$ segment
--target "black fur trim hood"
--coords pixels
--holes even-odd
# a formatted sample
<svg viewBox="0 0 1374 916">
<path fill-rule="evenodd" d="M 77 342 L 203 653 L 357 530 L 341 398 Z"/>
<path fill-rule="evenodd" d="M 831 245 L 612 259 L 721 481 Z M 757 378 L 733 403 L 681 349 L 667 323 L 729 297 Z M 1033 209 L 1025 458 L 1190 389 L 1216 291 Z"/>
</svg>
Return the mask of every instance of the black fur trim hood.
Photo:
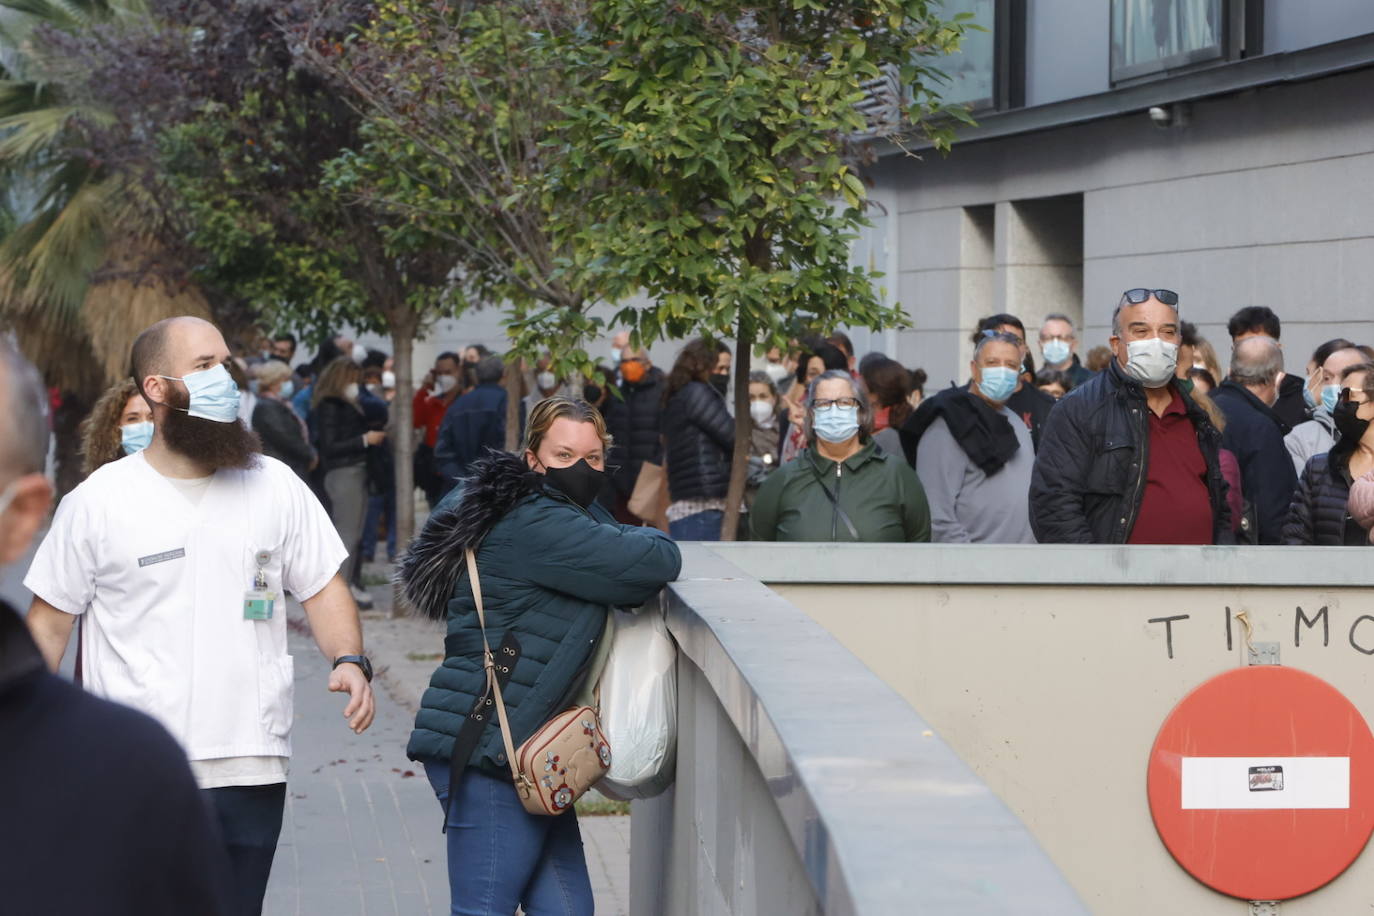
<svg viewBox="0 0 1374 916">
<path fill-rule="evenodd" d="M 545 477 L 528 469 L 525 462 L 512 453 L 493 452 L 473 463 L 471 476 L 461 481 L 462 494 L 458 500 L 430 516 L 422 531 L 413 540 L 397 568 L 396 578 L 413 610 L 436 621 L 445 618 L 455 582 L 465 569 L 465 551 L 477 546 L 492 526 L 525 497 L 542 492 Z"/>
</svg>

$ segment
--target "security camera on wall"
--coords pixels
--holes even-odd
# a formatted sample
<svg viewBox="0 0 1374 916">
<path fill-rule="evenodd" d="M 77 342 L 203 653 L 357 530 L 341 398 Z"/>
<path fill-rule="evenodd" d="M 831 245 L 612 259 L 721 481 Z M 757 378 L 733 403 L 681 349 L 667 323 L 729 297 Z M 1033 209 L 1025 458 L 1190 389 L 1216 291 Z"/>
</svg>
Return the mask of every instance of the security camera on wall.
<svg viewBox="0 0 1374 916">
<path fill-rule="evenodd" d="M 1149 118 L 1154 126 L 1161 129 L 1186 126 L 1188 122 L 1188 110 L 1186 105 L 1178 103 L 1173 105 L 1163 106 L 1151 106 L 1148 110 Z"/>
</svg>

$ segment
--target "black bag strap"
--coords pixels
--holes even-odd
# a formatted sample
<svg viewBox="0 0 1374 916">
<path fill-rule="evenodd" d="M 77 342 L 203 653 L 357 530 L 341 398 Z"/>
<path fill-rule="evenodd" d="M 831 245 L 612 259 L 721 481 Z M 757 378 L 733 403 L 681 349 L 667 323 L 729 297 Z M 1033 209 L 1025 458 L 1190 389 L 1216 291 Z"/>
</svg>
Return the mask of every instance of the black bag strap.
<svg viewBox="0 0 1374 916">
<path fill-rule="evenodd" d="M 859 541 L 860 537 L 856 527 L 840 505 L 836 495 L 826 485 L 818 469 L 812 460 L 808 459 L 808 463 L 817 483 L 830 501 L 838 517 L 844 524 L 855 541 Z"/>
<path fill-rule="evenodd" d="M 446 832 L 449 817 L 463 773 L 480 742 L 484 729 L 496 711 L 492 685 L 490 679 L 482 694 L 478 697 L 455 738 L 450 761 L 450 776 L 447 802 L 445 809 L 443 832 Z M 521 648 L 513 632 L 507 630 L 503 636 L 494 656 L 500 661 L 490 667 L 497 687 L 504 689 L 508 683 L 521 654 Z M 474 582 L 475 598 L 481 585 Z M 484 653 L 484 659 L 492 654 L 487 649 Z"/>
</svg>

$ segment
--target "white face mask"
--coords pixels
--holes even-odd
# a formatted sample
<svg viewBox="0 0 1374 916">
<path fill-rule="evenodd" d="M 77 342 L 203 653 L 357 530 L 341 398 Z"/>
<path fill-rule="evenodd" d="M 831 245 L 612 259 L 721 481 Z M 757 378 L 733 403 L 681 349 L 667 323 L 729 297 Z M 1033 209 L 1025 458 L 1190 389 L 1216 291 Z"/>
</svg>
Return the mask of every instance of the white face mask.
<svg viewBox="0 0 1374 916">
<path fill-rule="evenodd" d="M 343 389 L 343 395 L 347 400 L 354 401 L 359 397 L 359 385 L 356 383 L 350 383 Z"/>
<path fill-rule="evenodd" d="M 366 359 L 368 352 L 366 348 L 361 344 L 355 343 L 351 353 L 351 357 L 354 363 L 358 365 L 362 365 Z"/>
<path fill-rule="evenodd" d="M 775 417 L 775 407 L 770 401 L 750 401 L 750 413 L 754 423 L 763 428 L 771 428 Z"/>
<path fill-rule="evenodd" d="M 434 385 L 435 391 L 441 395 L 446 394 L 454 388 L 457 380 L 455 376 L 446 374 L 435 375 Z"/>
<path fill-rule="evenodd" d="M 769 363 L 764 370 L 766 374 L 770 377 L 775 384 L 779 384 L 785 379 L 790 378 L 793 374 L 782 363 Z"/>
<path fill-rule="evenodd" d="M 1178 345 L 1156 337 L 1146 340 L 1135 340 L 1127 343 L 1127 363 L 1124 370 L 1127 375 L 1139 381 L 1145 388 L 1154 389 L 1165 387 L 1174 376 L 1177 365 Z"/>
<path fill-rule="evenodd" d="M 557 387 L 557 377 L 551 372 L 546 371 L 537 373 L 536 380 L 538 387 L 542 390 L 551 390 Z"/>
<path fill-rule="evenodd" d="M 390 371 L 384 371 L 382 377 L 382 385 L 383 389 L 394 389 L 396 386 L 396 380 L 394 372 Z"/>
</svg>

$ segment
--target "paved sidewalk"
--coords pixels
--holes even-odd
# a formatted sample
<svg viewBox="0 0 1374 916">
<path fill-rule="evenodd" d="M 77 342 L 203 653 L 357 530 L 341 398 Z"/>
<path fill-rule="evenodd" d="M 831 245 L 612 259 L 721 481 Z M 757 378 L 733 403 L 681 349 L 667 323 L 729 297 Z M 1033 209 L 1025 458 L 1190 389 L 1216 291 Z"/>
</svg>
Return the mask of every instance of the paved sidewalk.
<svg viewBox="0 0 1374 916">
<path fill-rule="evenodd" d="M 403 753 L 419 699 L 442 651 L 442 626 L 418 619 L 389 619 L 390 588 L 372 587 L 378 609 L 364 614 L 365 643 L 376 667 L 377 719 L 363 736 L 352 735 L 341 716 L 346 697 L 327 692 L 328 665 L 304 629 L 304 611 L 293 601 L 290 651 L 295 659 L 295 721 L 287 809 L 264 912 L 266 916 L 418 916 L 448 913 L 447 867 L 440 810 L 422 770 Z M 627 916 L 629 909 L 629 817 L 581 817 L 580 823 L 599 916 Z"/>
</svg>

